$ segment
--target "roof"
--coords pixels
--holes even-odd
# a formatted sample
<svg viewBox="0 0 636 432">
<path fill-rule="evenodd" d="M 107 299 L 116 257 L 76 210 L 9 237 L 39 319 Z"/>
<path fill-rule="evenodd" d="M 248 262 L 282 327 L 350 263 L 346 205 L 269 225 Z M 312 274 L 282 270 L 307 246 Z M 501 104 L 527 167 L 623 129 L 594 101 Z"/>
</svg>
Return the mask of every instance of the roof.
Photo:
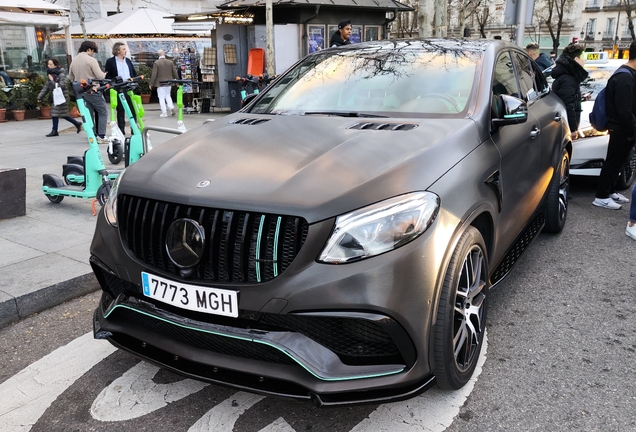
<svg viewBox="0 0 636 432">
<path fill-rule="evenodd" d="M 87 34 L 96 35 L 115 35 L 138 34 L 171 34 L 182 33 L 175 31 L 172 27 L 173 19 L 167 17 L 171 14 L 167 12 L 144 8 L 128 11 L 91 21 L 85 23 L 86 30 Z M 75 25 L 71 27 L 71 34 L 82 34 L 82 30 L 80 25 Z"/>
<path fill-rule="evenodd" d="M 43 0 L 0 0 L 0 24 L 35 25 L 40 25 L 58 27 L 62 27 L 70 25 L 70 18 L 68 15 L 68 8 L 53 4 Z"/>
<path fill-rule="evenodd" d="M 283 6 L 292 7 L 321 5 L 319 6 L 341 7 L 371 9 L 393 10 L 396 9 L 400 11 L 411 11 L 415 9 L 397 1 L 393 0 L 272 0 L 274 6 Z M 265 7 L 266 0 L 233 0 L 217 6 L 220 9 L 229 9 L 255 7 Z"/>
</svg>

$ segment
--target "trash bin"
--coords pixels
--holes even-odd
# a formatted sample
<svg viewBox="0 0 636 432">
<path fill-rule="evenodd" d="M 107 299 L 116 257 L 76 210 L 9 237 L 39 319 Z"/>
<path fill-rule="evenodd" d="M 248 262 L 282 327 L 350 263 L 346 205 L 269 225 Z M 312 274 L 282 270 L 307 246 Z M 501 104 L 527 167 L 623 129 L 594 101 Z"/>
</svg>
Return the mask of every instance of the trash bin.
<svg viewBox="0 0 636 432">
<path fill-rule="evenodd" d="M 0 168 L 0 219 L 7 219 L 19 216 L 22 216 L 26 214 L 26 168 Z"/>
<path fill-rule="evenodd" d="M 236 80 L 232 81 L 228 80 L 228 85 L 230 100 L 230 111 L 235 112 L 241 109 L 242 105 L 241 100 L 241 91 L 239 83 Z"/>
</svg>

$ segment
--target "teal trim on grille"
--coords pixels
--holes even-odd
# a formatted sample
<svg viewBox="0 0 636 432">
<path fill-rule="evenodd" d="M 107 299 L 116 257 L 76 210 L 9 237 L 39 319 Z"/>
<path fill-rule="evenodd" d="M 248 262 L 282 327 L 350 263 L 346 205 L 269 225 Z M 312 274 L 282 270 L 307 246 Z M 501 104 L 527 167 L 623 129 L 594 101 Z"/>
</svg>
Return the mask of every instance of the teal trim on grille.
<svg viewBox="0 0 636 432">
<path fill-rule="evenodd" d="M 279 238 L 280 228 L 282 217 L 279 216 L 277 220 L 277 221 L 276 229 L 274 238 L 273 261 L 273 267 L 274 277 L 278 277 L 278 244 Z"/>
<path fill-rule="evenodd" d="M 256 272 L 257 282 L 261 282 L 260 263 L 260 254 L 261 244 L 262 232 L 265 219 L 265 215 L 262 215 L 261 218 L 258 233 L 256 249 L 255 264 L 255 268 Z"/>
<path fill-rule="evenodd" d="M 103 315 L 106 320 L 116 308 L 123 308 L 150 317 L 181 328 L 233 339 L 242 340 L 248 342 L 259 343 L 276 349 L 286 355 L 313 376 L 318 379 L 325 381 L 345 381 L 359 379 L 371 378 L 391 375 L 400 373 L 406 368 L 402 368 L 398 370 L 382 373 L 354 376 L 343 378 L 329 378 L 320 376 L 307 367 L 303 362 L 296 358 L 290 353 L 283 348 L 266 341 L 261 341 L 243 337 L 202 329 L 177 323 L 141 310 L 125 305 L 117 305 L 105 314 Z"/>
</svg>

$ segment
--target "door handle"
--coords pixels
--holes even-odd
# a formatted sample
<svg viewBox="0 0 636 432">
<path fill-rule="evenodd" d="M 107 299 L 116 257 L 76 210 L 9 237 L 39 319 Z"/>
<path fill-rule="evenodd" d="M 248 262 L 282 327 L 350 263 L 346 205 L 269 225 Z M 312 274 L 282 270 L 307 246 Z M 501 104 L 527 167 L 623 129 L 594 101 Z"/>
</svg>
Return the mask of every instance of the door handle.
<svg viewBox="0 0 636 432">
<path fill-rule="evenodd" d="M 554 120 L 556 122 L 560 122 L 562 119 L 561 114 L 557 112 L 555 115 Z"/>
<path fill-rule="evenodd" d="M 534 126 L 531 132 L 530 133 L 531 139 L 534 139 L 539 136 L 540 132 L 540 129 L 535 126 Z"/>
</svg>

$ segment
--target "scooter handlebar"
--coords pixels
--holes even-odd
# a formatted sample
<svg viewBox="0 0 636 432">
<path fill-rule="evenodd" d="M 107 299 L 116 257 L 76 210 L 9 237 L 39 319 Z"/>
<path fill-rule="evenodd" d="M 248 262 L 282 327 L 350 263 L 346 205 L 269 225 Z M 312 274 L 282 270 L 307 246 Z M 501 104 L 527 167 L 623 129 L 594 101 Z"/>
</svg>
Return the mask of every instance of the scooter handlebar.
<svg viewBox="0 0 636 432">
<path fill-rule="evenodd" d="M 178 80 L 180 79 L 173 79 L 171 80 L 162 81 L 161 80 L 160 85 L 179 84 L 190 84 L 194 85 L 197 84 L 197 85 L 204 84 L 203 82 L 194 81 L 190 79 L 182 80 L 184 79 Z"/>
</svg>

